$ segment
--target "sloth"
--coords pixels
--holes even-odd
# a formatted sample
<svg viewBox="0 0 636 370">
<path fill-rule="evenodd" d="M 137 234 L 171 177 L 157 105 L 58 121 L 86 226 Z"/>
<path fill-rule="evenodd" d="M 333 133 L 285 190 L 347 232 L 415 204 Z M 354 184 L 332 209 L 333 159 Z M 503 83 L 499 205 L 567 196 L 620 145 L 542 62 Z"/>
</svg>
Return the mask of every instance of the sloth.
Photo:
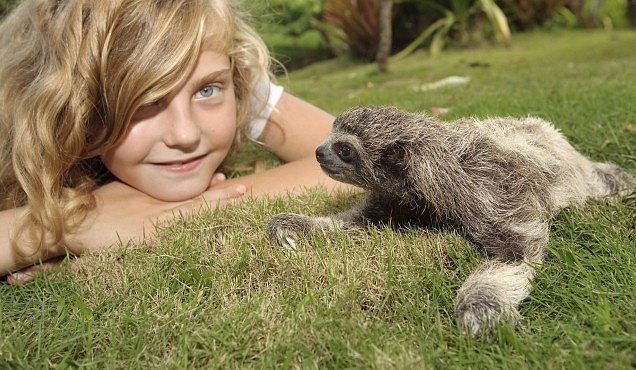
<svg viewBox="0 0 636 370">
<path fill-rule="evenodd" d="M 561 209 L 568 206 L 583 206 L 587 199 L 629 194 L 634 190 L 634 179 L 625 171 L 614 164 L 594 162 L 577 152 L 551 124 L 538 118 L 491 118 L 483 120 L 466 118 L 447 123 L 425 114 L 413 114 L 388 106 L 364 106 L 350 109 L 336 118 L 331 134 L 316 150 L 316 157 L 323 171 L 333 179 L 363 188 L 368 192 L 362 201 L 349 210 L 323 217 L 314 217 L 290 213 L 276 214 L 268 223 L 267 232 L 270 239 L 281 246 L 294 247 L 298 239 L 311 233 L 325 234 L 336 229 L 351 233 L 358 233 L 370 224 L 385 223 L 457 228 L 485 251 L 486 260 L 473 271 L 459 289 L 454 305 L 455 319 L 460 328 L 475 336 L 485 334 L 503 322 L 513 324 L 521 318 L 518 309 L 520 302 L 529 295 L 535 268 L 542 263 L 548 240 L 550 219 Z"/>
</svg>

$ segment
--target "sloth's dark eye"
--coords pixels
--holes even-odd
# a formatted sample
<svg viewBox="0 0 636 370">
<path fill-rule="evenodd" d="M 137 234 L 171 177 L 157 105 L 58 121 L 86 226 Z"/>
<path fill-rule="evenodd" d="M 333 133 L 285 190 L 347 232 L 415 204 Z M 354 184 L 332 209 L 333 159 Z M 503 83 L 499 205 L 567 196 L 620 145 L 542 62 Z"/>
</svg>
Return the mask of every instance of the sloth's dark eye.
<svg viewBox="0 0 636 370">
<path fill-rule="evenodd" d="M 353 150 L 350 146 L 346 144 L 343 144 L 339 146 L 338 151 L 338 155 L 339 155 L 341 159 L 346 160 L 351 159 L 351 158 L 353 154 Z"/>
</svg>

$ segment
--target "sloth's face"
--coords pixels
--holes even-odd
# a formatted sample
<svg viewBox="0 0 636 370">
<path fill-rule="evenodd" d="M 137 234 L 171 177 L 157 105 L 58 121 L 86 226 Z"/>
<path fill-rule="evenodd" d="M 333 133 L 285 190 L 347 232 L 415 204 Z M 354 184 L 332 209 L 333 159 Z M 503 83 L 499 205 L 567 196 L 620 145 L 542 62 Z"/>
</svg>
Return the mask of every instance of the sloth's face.
<svg viewBox="0 0 636 370">
<path fill-rule="evenodd" d="M 381 190 L 399 183 L 404 183 L 404 172 L 401 165 L 402 156 L 391 147 L 377 147 L 373 146 L 354 135 L 341 132 L 337 129 L 316 149 L 316 158 L 324 172 L 333 179 L 358 186 L 370 190 Z"/>
<path fill-rule="evenodd" d="M 403 125 L 408 121 L 409 115 L 391 107 L 381 107 L 367 106 L 350 109 L 336 118 L 332 132 L 326 140 L 316 149 L 316 157 L 323 171 L 335 180 L 356 185 L 371 190 L 377 190 L 382 191 L 388 188 L 403 187 L 406 183 L 405 145 L 400 143 L 399 139 L 407 128 Z"/>
<path fill-rule="evenodd" d="M 344 135 L 334 132 L 316 149 L 316 158 L 322 169 L 326 174 L 335 180 L 359 186 L 366 187 L 364 177 L 369 171 L 365 169 L 365 152 L 356 137 L 351 135 Z"/>
</svg>

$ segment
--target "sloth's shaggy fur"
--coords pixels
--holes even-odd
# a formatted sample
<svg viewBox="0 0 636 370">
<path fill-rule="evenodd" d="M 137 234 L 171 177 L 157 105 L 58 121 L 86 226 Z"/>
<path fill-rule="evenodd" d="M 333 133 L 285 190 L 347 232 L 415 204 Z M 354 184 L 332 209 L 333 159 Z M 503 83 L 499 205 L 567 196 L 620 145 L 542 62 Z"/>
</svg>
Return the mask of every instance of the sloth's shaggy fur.
<svg viewBox="0 0 636 370">
<path fill-rule="evenodd" d="M 427 225 L 444 223 L 459 228 L 484 249 L 489 258 L 470 275 L 458 292 L 454 310 L 459 326 L 475 335 L 484 333 L 501 321 L 514 322 L 520 318 L 518 306 L 529 294 L 535 267 L 542 262 L 548 241 L 549 221 L 559 209 L 570 205 L 581 206 L 587 199 L 627 193 L 634 190 L 634 180 L 628 173 L 613 164 L 593 162 L 575 150 L 551 124 L 538 118 L 461 119 L 453 122 L 444 122 L 425 114 L 412 114 L 387 106 L 353 108 L 337 117 L 331 134 L 316 151 L 317 159 L 324 171 L 334 179 L 359 186 L 368 191 L 368 196 L 352 209 L 326 217 L 315 217 L 286 213 L 273 216 L 268 225 L 269 238 L 282 245 L 294 245 L 297 238 L 312 232 L 324 233 L 335 228 L 357 232 L 368 223 L 385 222 Z"/>
</svg>

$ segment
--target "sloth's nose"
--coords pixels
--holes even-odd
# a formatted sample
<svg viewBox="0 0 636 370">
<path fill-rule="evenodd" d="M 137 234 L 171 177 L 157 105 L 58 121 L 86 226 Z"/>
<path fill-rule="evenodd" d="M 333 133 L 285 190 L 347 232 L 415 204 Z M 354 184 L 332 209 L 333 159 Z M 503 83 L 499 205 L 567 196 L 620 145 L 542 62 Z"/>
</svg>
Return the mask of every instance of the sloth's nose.
<svg viewBox="0 0 636 370">
<path fill-rule="evenodd" d="M 321 144 L 316 150 L 316 157 L 317 161 L 321 162 L 324 159 L 326 155 L 326 150 Z"/>
</svg>

